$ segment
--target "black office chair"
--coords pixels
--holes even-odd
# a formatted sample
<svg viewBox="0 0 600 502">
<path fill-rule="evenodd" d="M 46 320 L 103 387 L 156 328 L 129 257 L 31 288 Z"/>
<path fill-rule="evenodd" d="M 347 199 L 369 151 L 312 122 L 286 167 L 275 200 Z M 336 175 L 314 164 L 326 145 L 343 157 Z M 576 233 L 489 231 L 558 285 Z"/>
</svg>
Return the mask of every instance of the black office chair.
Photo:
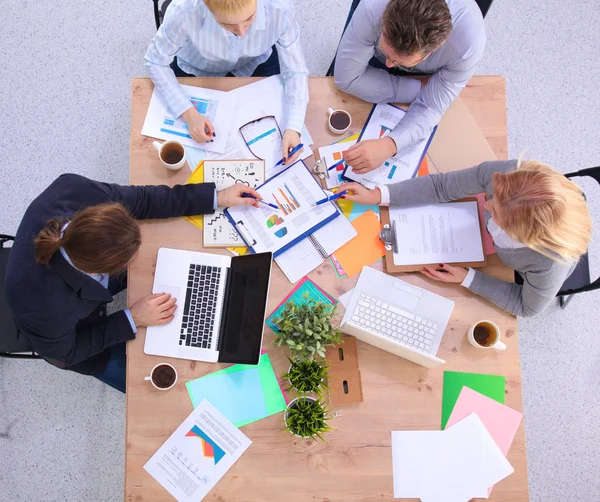
<svg viewBox="0 0 600 502">
<path fill-rule="evenodd" d="M 494 0 L 475 0 L 481 11 L 484 18 L 486 16 L 493 1 Z M 342 36 L 347 28 L 358 5 L 360 2 L 360 0 L 353 0 L 350 9 L 344 28 L 342 32 Z M 335 60 L 335 55 L 333 60 L 325 76 L 333 76 L 334 72 Z M 411 75 L 417 76 L 417 74 L 413 74 Z M 154 0 L 156 5 L 156 0 Z M 171 0 L 166 0 L 169 2 Z M 338 46 L 339 49 L 339 43 Z M 337 55 L 337 49 L 336 52 Z"/>
<path fill-rule="evenodd" d="M 569 278 L 565 282 L 557 294 L 561 308 L 565 308 L 575 294 L 592 291 L 600 288 L 600 277 L 591 283 L 591 277 L 589 263 L 589 254 L 586 252 L 580 259 L 575 269 Z M 590 176 L 600 185 L 600 166 L 597 166 L 564 175 L 568 178 Z"/>
<path fill-rule="evenodd" d="M 170 4 L 172 0 L 166 0 L 159 6 L 160 0 L 153 0 L 154 6 L 154 12 L 155 22 L 157 31 L 164 19 L 167 9 Z"/>
<path fill-rule="evenodd" d="M 24 337 L 20 336 L 13 320 L 12 314 L 7 304 L 4 291 L 5 275 L 11 248 L 4 245 L 14 240 L 14 237 L 8 235 L 0 234 L 0 357 L 11 358 L 34 359 L 40 359 L 40 357 L 33 352 Z"/>
</svg>

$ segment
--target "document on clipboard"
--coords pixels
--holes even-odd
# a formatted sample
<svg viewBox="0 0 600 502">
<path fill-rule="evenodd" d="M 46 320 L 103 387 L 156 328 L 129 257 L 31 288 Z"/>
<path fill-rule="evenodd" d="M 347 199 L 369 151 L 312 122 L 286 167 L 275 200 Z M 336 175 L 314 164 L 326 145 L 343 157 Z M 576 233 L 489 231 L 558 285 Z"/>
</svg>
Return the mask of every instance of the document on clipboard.
<svg viewBox="0 0 600 502">
<path fill-rule="evenodd" d="M 252 252 L 260 252 L 271 251 L 276 257 L 330 221 L 339 216 L 340 212 L 334 203 L 330 202 L 316 206 L 315 202 L 328 196 L 303 161 L 299 161 L 271 178 L 256 189 L 266 203 L 276 205 L 276 209 L 260 203 L 258 208 L 248 205 L 236 206 L 226 209 L 225 213 Z"/>
<path fill-rule="evenodd" d="M 437 129 L 435 125 L 430 135 L 402 150 L 392 157 L 388 159 L 378 168 L 365 174 L 358 174 L 353 171 L 351 166 L 346 166 L 342 174 L 344 179 L 361 183 L 368 188 L 372 188 L 377 185 L 397 183 L 415 177 Z M 407 112 L 391 104 L 376 104 L 371 111 L 366 123 L 362 130 L 357 142 L 364 140 L 385 138 L 398 124 Z"/>
</svg>

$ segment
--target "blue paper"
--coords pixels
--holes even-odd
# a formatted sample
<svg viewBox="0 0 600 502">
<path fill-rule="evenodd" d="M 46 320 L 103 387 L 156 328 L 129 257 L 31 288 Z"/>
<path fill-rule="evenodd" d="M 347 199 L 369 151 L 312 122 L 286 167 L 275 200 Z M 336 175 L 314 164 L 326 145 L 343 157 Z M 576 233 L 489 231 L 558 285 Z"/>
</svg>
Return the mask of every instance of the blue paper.
<svg viewBox="0 0 600 502">
<path fill-rule="evenodd" d="M 267 415 L 265 402 L 258 367 L 245 370 L 224 374 L 208 375 L 188 383 L 188 389 L 194 407 L 204 399 L 206 399 L 234 424 L 262 418 Z"/>
<path fill-rule="evenodd" d="M 372 210 L 375 214 L 379 214 L 380 210 L 379 205 L 367 205 L 355 203 L 354 204 L 349 215 L 347 220 L 352 221 L 361 215 L 370 210 Z"/>
</svg>

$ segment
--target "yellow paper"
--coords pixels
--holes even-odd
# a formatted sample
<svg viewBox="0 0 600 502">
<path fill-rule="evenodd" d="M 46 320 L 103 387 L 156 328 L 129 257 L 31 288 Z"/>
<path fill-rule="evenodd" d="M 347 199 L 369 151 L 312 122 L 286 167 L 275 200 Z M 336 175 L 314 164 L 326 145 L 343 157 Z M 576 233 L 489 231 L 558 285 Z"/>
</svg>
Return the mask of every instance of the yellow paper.
<svg viewBox="0 0 600 502">
<path fill-rule="evenodd" d="M 190 176 L 186 181 L 185 184 L 198 184 L 204 182 L 204 161 L 200 161 Z M 198 215 L 194 216 L 185 216 L 184 218 L 202 230 L 203 228 L 203 215 Z M 240 256 L 244 255 L 247 251 L 247 247 L 236 247 L 232 248 L 226 248 L 235 255 Z"/>
<path fill-rule="evenodd" d="M 357 232 L 356 236 L 333 254 L 336 258 L 349 278 L 360 272 L 365 265 L 370 265 L 378 259 L 383 257 L 385 253 L 383 243 L 379 237 L 381 225 L 377 216 L 373 211 L 369 210 L 351 222 Z"/>
</svg>

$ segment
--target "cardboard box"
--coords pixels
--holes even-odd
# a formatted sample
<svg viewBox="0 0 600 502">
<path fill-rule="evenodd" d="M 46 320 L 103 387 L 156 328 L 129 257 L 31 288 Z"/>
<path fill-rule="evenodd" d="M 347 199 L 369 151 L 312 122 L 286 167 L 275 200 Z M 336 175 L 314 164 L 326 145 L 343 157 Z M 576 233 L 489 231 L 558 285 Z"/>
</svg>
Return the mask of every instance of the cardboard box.
<svg viewBox="0 0 600 502">
<path fill-rule="evenodd" d="M 356 340 L 353 336 L 341 335 L 344 342 L 340 345 L 333 347 L 328 347 L 326 354 L 327 365 L 329 366 L 328 386 L 330 387 L 329 394 L 329 401 L 331 405 L 336 406 L 359 403 L 363 401 L 362 386 L 358 360 Z"/>
</svg>

